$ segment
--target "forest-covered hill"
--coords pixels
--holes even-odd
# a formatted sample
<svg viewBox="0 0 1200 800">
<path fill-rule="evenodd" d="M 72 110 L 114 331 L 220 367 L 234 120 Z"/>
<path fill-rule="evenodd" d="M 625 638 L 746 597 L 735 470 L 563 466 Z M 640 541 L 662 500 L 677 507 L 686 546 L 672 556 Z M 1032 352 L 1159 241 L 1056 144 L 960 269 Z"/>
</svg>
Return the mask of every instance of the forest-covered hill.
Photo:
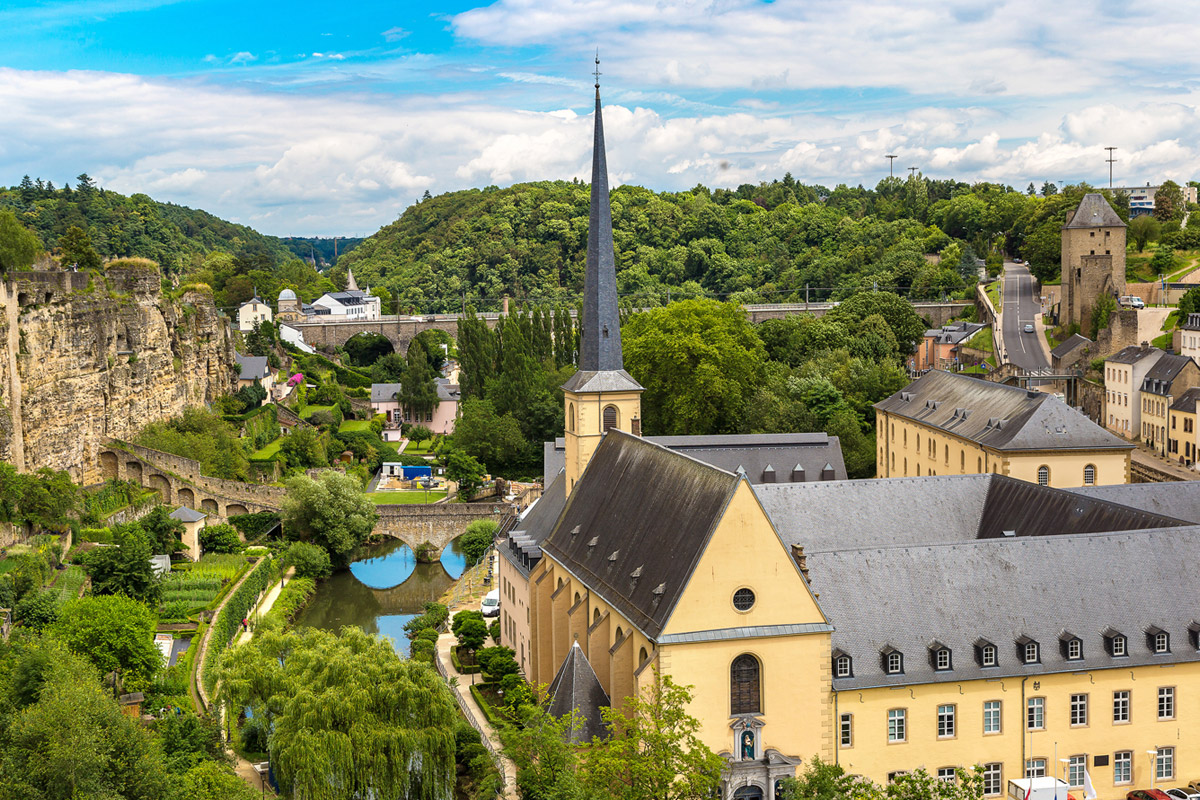
<svg viewBox="0 0 1200 800">
<path fill-rule="evenodd" d="M 907 296 L 930 298 L 965 291 L 976 256 L 997 262 L 1002 253 L 1026 258 L 1044 278 L 1058 273 L 1059 229 L 1088 186 L 1043 186 L 1043 194 L 996 185 L 927 180 L 919 176 L 885 179 L 876 188 L 803 186 L 788 175 L 781 180 L 725 191 L 698 186 L 687 192 L 655 192 L 630 184 L 614 190 L 611 201 L 620 293 L 648 305 L 673 297 L 703 295 L 746 302 L 801 300 L 809 286 L 812 299 L 849 294 L 857 287 L 887 287 Z M 570 302 L 582 288 L 588 224 L 589 185 L 558 181 L 459 191 L 423 200 L 344 257 L 338 265 L 353 269 L 359 283 L 385 287 L 401 309 L 436 312 L 461 308 L 466 301 L 481 309 L 493 308 L 502 296 Z M 1126 217 L 1127 201 L 1117 196 L 1110 201 Z"/>
</svg>

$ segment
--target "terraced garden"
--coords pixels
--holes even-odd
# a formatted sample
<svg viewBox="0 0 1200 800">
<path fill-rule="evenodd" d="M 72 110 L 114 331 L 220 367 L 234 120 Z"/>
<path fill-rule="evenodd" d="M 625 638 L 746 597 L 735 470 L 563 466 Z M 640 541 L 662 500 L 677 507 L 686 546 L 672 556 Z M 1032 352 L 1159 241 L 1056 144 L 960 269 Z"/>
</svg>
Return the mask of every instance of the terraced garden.
<svg viewBox="0 0 1200 800">
<path fill-rule="evenodd" d="M 244 555 L 211 554 L 203 556 L 199 562 L 179 564 L 168 574 L 164 576 L 160 618 L 162 622 L 185 622 L 198 612 L 215 605 L 228 586 L 235 582 L 250 565 Z"/>
</svg>

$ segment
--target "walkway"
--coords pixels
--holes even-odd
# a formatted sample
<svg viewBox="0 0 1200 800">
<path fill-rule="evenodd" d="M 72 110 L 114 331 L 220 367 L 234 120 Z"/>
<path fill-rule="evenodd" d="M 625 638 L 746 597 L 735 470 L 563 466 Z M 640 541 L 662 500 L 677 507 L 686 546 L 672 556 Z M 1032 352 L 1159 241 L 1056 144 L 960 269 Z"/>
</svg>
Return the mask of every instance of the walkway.
<svg viewBox="0 0 1200 800">
<path fill-rule="evenodd" d="M 446 677 L 460 707 L 470 724 L 483 735 L 485 747 L 498 757 L 504 771 L 505 797 L 511 800 L 517 800 L 515 765 L 503 754 L 498 736 L 469 690 L 469 686 L 477 679 L 475 674 L 465 675 L 455 670 L 450 650 L 456 643 L 456 638 L 451 632 L 439 635 L 436 648 L 436 666 L 439 673 Z"/>
<path fill-rule="evenodd" d="M 1142 443 L 1138 443 L 1132 453 L 1132 459 L 1135 463 L 1144 465 L 1164 473 L 1175 476 L 1178 480 L 1185 481 L 1200 480 L 1200 472 L 1187 468 L 1175 461 L 1166 458 Z"/>
</svg>

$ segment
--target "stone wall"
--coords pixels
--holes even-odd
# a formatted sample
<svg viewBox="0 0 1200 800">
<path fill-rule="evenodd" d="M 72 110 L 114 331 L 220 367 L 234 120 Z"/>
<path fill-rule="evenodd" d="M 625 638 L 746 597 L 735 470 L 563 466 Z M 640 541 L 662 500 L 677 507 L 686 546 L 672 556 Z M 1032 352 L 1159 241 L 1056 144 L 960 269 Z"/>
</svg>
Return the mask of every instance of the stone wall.
<svg viewBox="0 0 1200 800">
<path fill-rule="evenodd" d="M 1106 358 L 1126 347 L 1139 344 L 1138 337 L 1139 329 L 1136 309 L 1128 308 L 1118 308 L 1110 317 L 1109 327 L 1099 332 L 1095 343 L 1091 348 L 1091 359 Z"/>
<path fill-rule="evenodd" d="M 208 293 L 189 292 L 177 301 L 161 295 L 161 272 L 149 262 L 134 260 L 114 263 L 103 274 L 56 271 L 13 273 L 0 292 L 0 347 L 0 456 L 23 471 L 46 467 L 68 471 L 77 482 L 90 485 L 103 479 L 99 455 L 108 437 L 129 438 L 149 422 L 175 416 L 188 407 L 209 402 L 230 390 L 233 379 L 233 343 L 227 322 L 220 318 Z"/>
<path fill-rule="evenodd" d="M 1105 404 L 1107 399 L 1104 385 L 1081 379 L 1076 381 L 1076 392 L 1075 405 L 1090 419 L 1103 427 L 1106 416 Z"/>
<path fill-rule="evenodd" d="M 278 509 L 287 493 L 283 487 L 245 483 L 203 475 L 198 461 L 126 442 L 111 439 L 112 452 L 119 454 L 122 450 L 148 465 L 181 478 L 195 488 L 220 498 Z M 130 480 L 127 469 L 125 474 L 108 474 L 103 477 L 119 477 Z"/>
</svg>

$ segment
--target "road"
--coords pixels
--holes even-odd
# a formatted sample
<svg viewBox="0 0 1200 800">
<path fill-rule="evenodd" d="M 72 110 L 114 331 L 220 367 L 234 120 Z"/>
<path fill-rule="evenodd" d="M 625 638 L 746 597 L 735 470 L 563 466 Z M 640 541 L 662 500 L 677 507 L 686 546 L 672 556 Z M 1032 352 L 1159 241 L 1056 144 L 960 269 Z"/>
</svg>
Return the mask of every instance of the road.
<svg viewBox="0 0 1200 800">
<path fill-rule="evenodd" d="M 1041 307 L 1034 280 L 1025 265 L 1005 261 L 1004 268 L 1002 326 L 1001 334 L 1007 360 L 1020 368 L 1028 370 L 1047 369 L 1051 366 L 1041 328 Z M 1033 333 L 1024 333 L 1026 323 L 1034 326 Z"/>
</svg>

